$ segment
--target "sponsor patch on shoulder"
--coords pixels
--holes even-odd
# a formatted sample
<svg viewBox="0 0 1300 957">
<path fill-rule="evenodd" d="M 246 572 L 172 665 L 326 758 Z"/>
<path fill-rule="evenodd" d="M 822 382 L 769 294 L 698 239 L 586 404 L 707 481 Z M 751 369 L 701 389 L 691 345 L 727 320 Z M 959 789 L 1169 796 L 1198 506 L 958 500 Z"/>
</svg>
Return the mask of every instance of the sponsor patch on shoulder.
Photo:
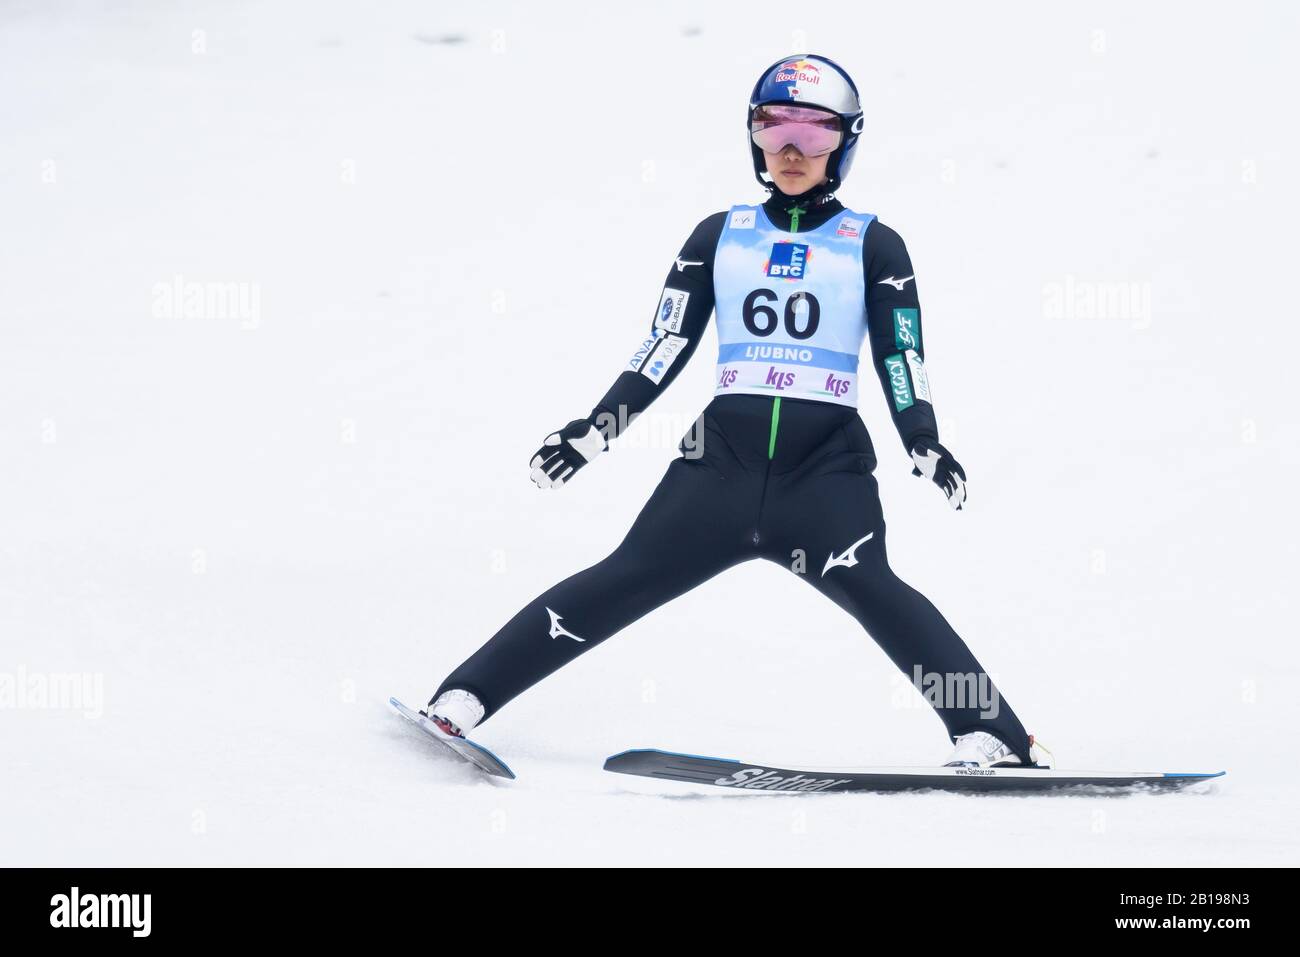
<svg viewBox="0 0 1300 957">
<path fill-rule="evenodd" d="M 731 213 L 729 228 L 734 229 L 754 229 L 756 222 L 756 215 L 754 210 L 750 209 L 748 210 L 736 210 Z"/>
<path fill-rule="evenodd" d="M 840 221 L 836 232 L 838 236 L 854 238 L 860 235 L 863 224 L 862 220 L 845 216 Z"/>
<path fill-rule="evenodd" d="M 674 289 L 670 287 L 665 287 L 654 323 L 655 328 L 675 333 L 680 331 L 686 307 L 689 300 L 689 292 Z"/>
</svg>

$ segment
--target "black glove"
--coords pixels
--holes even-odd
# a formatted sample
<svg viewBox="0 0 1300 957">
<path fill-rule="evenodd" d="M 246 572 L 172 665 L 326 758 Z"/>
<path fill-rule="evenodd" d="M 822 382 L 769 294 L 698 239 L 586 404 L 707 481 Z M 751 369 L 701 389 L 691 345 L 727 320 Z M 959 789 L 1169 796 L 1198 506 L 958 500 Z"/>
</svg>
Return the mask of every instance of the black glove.
<svg viewBox="0 0 1300 957">
<path fill-rule="evenodd" d="M 608 447 L 603 434 L 589 419 L 571 421 L 559 431 L 547 436 L 541 448 L 535 453 L 530 462 L 532 479 L 539 488 L 558 488 L 599 453 Z"/>
<path fill-rule="evenodd" d="M 914 441 L 910 451 L 914 463 L 913 474 L 917 476 L 925 476 L 935 483 L 945 494 L 951 506 L 956 510 L 960 510 L 967 497 L 964 470 L 947 449 L 936 441 L 927 437 L 921 437 Z"/>
</svg>

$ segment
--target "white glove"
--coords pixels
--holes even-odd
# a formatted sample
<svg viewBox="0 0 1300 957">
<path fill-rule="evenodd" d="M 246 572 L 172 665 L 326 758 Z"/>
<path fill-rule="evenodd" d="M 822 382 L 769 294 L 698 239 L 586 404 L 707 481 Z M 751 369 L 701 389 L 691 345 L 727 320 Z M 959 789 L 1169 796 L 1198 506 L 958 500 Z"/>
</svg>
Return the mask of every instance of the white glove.
<svg viewBox="0 0 1300 957">
<path fill-rule="evenodd" d="M 945 494 L 950 505 L 956 510 L 960 510 L 967 497 L 966 488 L 966 476 L 961 466 L 947 449 L 936 441 L 923 437 L 915 441 L 911 450 L 911 456 L 914 462 L 913 475 L 926 477 L 936 484 Z"/>
<path fill-rule="evenodd" d="M 602 432 L 588 420 L 573 420 L 562 429 L 547 436 L 541 448 L 535 453 L 530 462 L 532 481 L 540 488 L 558 488 L 571 478 L 576 472 L 608 447 Z"/>
</svg>

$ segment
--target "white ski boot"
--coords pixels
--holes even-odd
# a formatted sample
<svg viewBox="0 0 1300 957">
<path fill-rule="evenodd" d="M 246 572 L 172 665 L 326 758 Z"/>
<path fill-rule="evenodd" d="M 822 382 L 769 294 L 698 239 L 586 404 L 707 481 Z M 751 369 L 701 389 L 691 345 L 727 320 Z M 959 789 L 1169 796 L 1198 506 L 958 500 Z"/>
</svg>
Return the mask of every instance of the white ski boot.
<svg viewBox="0 0 1300 957">
<path fill-rule="evenodd" d="M 972 767 L 983 768 L 1021 765 L 1022 761 L 1007 745 L 994 735 L 983 731 L 976 731 L 957 736 L 954 749 L 944 767 Z M 1030 757 L 1034 765 L 1042 765 L 1034 737 L 1029 735 Z"/>
<path fill-rule="evenodd" d="M 422 714 L 429 718 L 445 733 L 462 738 L 482 720 L 485 709 L 477 697 L 470 692 L 459 689 L 452 689 L 445 692 L 430 703 Z"/>
</svg>

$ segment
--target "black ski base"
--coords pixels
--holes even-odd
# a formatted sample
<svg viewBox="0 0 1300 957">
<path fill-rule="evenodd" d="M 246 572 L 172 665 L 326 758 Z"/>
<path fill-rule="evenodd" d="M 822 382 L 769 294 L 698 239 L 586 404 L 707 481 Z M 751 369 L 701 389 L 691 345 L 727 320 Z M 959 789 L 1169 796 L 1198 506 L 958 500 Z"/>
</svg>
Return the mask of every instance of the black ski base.
<svg viewBox="0 0 1300 957">
<path fill-rule="evenodd" d="M 944 791 L 966 793 L 1046 793 L 1103 794 L 1174 791 L 1222 776 L 1226 772 L 1196 773 L 1068 771 L 1034 767 L 962 768 L 789 768 L 732 760 L 645 749 L 626 751 L 608 758 L 603 766 L 606 771 L 680 782 L 751 791 L 755 790 L 790 793 Z"/>
</svg>

